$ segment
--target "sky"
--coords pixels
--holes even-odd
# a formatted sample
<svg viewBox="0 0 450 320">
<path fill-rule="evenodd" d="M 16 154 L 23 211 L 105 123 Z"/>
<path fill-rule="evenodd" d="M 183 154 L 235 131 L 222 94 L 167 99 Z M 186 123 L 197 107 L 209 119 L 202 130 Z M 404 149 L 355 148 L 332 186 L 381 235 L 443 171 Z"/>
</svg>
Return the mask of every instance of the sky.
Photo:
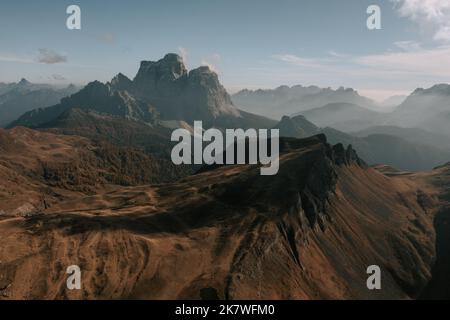
<svg viewBox="0 0 450 320">
<path fill-rule="evenodd" d="M 189 70 L 205 64 L 217 72 L 222 83 L 232 93 L 244 88 L 273 88 L 283 85 L 317 85 L 323 87 L 351 87 L 376 100 L 381 100 L 390 96 L 407 94 L 419 87 L 429 87 L 437 83 L 448 83 L 450 78 L 450 0 L 135 0 L 121 1 L 111 0 L 55 1 L 2 0 L 0 6 L 0 82 L 17 82 L 23 77 L 33 82 L 66 85 L 70 83 L 83 84 L 94 80 L 107 81 L 120 71 L 132 79 L 136 75 L 141 60 L 158 60 L 167 53 L 174 52 L 183 56 Z M 66 27 L 67 7 L 74 4 L 81 8 L 81 30 L 70 30 Z M 369 30 L 365 22 L 369 16 L 366 11 L 369 5 L 378 5 L 381 9 L 381 30 Z"/>
</svg>

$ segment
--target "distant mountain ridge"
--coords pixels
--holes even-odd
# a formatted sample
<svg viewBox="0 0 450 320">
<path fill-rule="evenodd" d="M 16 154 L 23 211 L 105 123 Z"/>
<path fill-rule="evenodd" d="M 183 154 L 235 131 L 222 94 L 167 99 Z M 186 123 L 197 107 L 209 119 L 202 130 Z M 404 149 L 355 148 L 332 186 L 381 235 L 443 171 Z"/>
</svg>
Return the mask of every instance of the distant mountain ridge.
<svg viewBox="0 0 450 320">
<path fill-rule="evenodd" d="M 394 97 L 398 101 L 404 100 L 400 105 L 390 110 L 379 111 L 369 108 L 363 104 L 350 103 L 346 102 L 333 102 L 306 110 L 302 110 L 302 106 L 298 106 L 298 111 L 292 114 L 293 117 L 300 114 L 320 127 L 331 127 L 335 129 L 349 133 L 367 130 L 371 128 L 376 128 L 380 129 L 385 128 L 394 135 L 403 138 L 407 138 L 408 134 L 412 135 L 419 134 L 420 143 L 431 143 L 436 146 L 438 145 L 449 145 L 441 142 L 444 139 L 450 139 L 450 126 L 448 125 L 450 121 L 450 84 L 438 84 L 426 89 L 418 88 L 406 98 L 402 97 Z M 375 133 L 384 133 L 382 132 L 372 132 Z"/>
<path fill-rule="evenodd" d="M 359 95 L 354 89 L 341 87 L 335 90 L 328 88 L 322 88 L 315 86 L 310 86 L 306 87 L 299 85 L 290 87 L 286 86 L 281 86 L 275 89 L 242 90 L 232 96 L 233 102 L 244 110 L 251 112 L 256 112 L 275 119 L 279 119 L 285 115 L 289 116 L 307 110 L 320 107 L 332 103 L 350 103 L 360 105 L 369 109 L 377 109 L 376 103 L 370 99 Z"/>
<path fill-rule="evenodd" d="M 331 103 L 324 106 L 304 111 L 299 113 L 320 127 L 332 127 L 341 131 L 347 132 L 361 130 L 379 123 L 384 114 L 365 108 L 356 104 L 348 103 Z"/>
<path fill-rule="evenodd" d="M 6 83 L 0 83 L 0 95 L 2 95 L 6 93 L 14 90 L 17 91 L 29 91 L 41 89 L 45 88 L 49 88 L 53 87 L 47 84 L 34 84 L 24 78 L 20 78 L 22 79 L 18 82 Z"/>
<path fill-rule="evenodd" d="M 355 132 L 351 132 L 351 134 L 360 137 L 365 137 L 369 135 L 376 134 L 387 134 L 392 136 L 396 136 L 408 141 L 415 143 L 430 145 L 443 149 L 450 149 L 450 140 L 448 136 L 430 132 L 420 128 L 405 128 L 394 126 L 374 126 Z"/>
<path fill-rule="evenodd" d="M 448 125 L 450 120 L 450 84 L 438 84 L 426 89 L 418 88 L 410 95 L 406 99 L 386 120 L 385 124 L 389 125 L 393 125 L 410 128 L 414 127 L 424 129 L 431 132 L 450 136 L 450 126 Z"/>
<path fill-rule="evenodd" d="M 30 111 L 11 124 L 11 126 L 22 125 L 37 128 L 54 119 L 70 108 L 76 108 L 95 111 L 123 117 L 123 118 L 153 124 L 160 120 L 181 120 L 191 122 L 195 120 L 203 120 L 205 127 L 267 127 L 273 126 L 276 122 L 266 118 L 238 110 L 233 104 L 227 92 L 220 83 L 217 75 L 207 67 L 203 66 L 188 72 L 181 57 L 175 54 L 168 54 L 159 61 L 142 61 L 136 77 L 132 80 L 120 73 L 106 84 L 96 81 L 90 83 L 80 91 L 65 99 L 59 104 L 47 108 Z"/>
<path fill-rule="evenodd" d="M 80 89 L 72 84 L 64 88 L 57 88 L 47 84 L 34 84 L 25 79 L 21 79 L 18 83 L 0 84 L 0 127 L 6 126 L 11 122 L 16 119 L 24 113 L 35 108 L 40 108 L 50 106 L 54 104 L 59 103 L 61 99 L 74 93 Z"/>
<path fill-rule="evenodd" d="M 429 170 L 437 166 L 447 162 L 450 158 L 450 150 L 438 147 L 433 144 L 425 142 L 425 139 L 434 139 L 434 135 L 423 133 L 423 140 L 414 141 L 413 136 L 408 140 L 401 128 L 397 128 L 390 131 L 386 130 L 383 134 L 383 129 L 366 132 L 364 131 L 353 135 L 330 127 L 320 128 L 301 115 L 291 118 L 285 117 L 274 127 L 280 129 L 280 136 L 285 137 L 302 138 L 306 138 L 320 133 L 325 134 L 329 142 L 333 144 L 342 143 L 345 147 L 352 146 L 356 151 L 360 157 L 370 165 L 381 164 L 392 166 L 399 169 L 415 171 L 418 170 Z"/>
</svg>

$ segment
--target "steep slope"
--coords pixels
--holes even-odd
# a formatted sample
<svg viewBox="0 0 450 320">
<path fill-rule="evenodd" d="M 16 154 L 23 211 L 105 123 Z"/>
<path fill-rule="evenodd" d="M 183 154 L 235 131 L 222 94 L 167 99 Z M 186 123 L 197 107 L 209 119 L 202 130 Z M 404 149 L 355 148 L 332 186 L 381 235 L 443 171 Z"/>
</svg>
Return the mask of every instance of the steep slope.
<svg viewBox="0 0 450 320">
<path fill-rule="evenodd" d="M 233 95 L 232 99 L 235 104 L 244 110 L 267 116 L 275 119 L 279 119 L 283 116 L 297 114 L 302 111 L 320 107 L 332 103 L 350 103 L 360 105 L 372 109 L 376 109 L 375 103 L 371 100 L 361 96 L 354 90 L 350 88 L 339 88 L 336 90 L 329 88 L 320 88 L 316 86 L 310 86 L 306 87 L 299 85 L 293 87 L 281 86 L 275 89 L 261 90 L 251 90 L 245 89 Z"/>
<path fill-rule="evenodd" d="M 434 219 L 434 225 L 436 232 L 436 260 L 432 272 L 432 278 L 426 287 L 422 292 L 420 298 L 423 299 L 450 299 L 450 162 L 444 165 L 436 168 L 431 172 L 423 174 L 417 174 L 413 177 L 420 182 L 424 180 L 437 189 L 436 196 L 440 201 L 441 205 Z"/>
<path fill-rule="evenodd" d="M 154 124 L 161 120 L 182 120 L 191 124 L 195 120 L 202 120 L 205 127 L 215 127 L 267 128 L 272 127 L 276 122 L 266 118 L 240 111 L 234 107 L 228 94 L 219 81 L 218 76 L 207 67 L 200 67 L 188 72 L 180 56 L 173 54 L 168 54 L 159 61 L 142 61 L 138 72 L 133 81 L 122 74 L 119 74 L 106 84 L 96 81 L 90 83 L 80 91 L 68 98 L 62 100 L 60 104 L 44 109 L 37 109 L 26 113 L 13 123 L 9 127 L 20 125 L 34 128 L 45 126 L 66 111 L 72 108 L 94 111 L 150 124 Z"/>
<path fill-rule="evenodd" d="M 281 141 L 280 172 L 275 176 L 260 176 L 258 166 L 225 166 L 186 178 L 173 184 L 125 188 L 79 200 L 64 202 L 51 207 L 39 216 L 2 220 L 0 224 L 0 240 L 4 245 L 0 247 L 2 283 L 9 298 L 129 298 L 160 299 L 199 298 L 210 292 L 209 296 L 232 299 L 317 299 L 321 298 L 354 299 L 400 299 L 417 297 L 431 276 L 430 270 L 435 255 L 432 216 L 438 205 L 435 199 L 419 192 L 420 186 L 413 181 L 387 177 L 363 164 L 351 149 L 346 150 L 340 145 L 331 148 L 323 135 L 304 140 L 289 139 Z M 83 272 L 82 291 L 65 290 L 65 267 L 78 264 Z M 383 290 L 371 291 L 366 288 L 366 268 L 374 264 L 379 265 L 383 273 Z"/>
<path fill-rule="evenodd" d="M 439 84 L 427 89 L 418 88 L 397 108 L 394 111 L 386 122 L 386 124 L 395 125 L 408 128 L 413 127 L 417 127 L 435 133 L 450 136 L 450 128 L 447 123 L 450 119 L 450 85 L 446 84 Z"/>
</svg>

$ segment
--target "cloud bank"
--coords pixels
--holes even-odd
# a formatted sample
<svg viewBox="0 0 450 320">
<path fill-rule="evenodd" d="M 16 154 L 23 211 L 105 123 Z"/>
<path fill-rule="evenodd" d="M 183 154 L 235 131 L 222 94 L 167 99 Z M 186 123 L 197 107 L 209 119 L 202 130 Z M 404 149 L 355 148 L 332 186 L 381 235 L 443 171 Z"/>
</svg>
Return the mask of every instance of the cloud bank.
<svg viewBox="0 0 450 320">
<path fill-rule="evenodd" d="M 409 19 L 418 24 L 424 30 L 432 32 L 434 41 L 450 42 L 450 0 L 390 0 L 394 3 L 397 10 L 401 16 Z"/>
</svg>

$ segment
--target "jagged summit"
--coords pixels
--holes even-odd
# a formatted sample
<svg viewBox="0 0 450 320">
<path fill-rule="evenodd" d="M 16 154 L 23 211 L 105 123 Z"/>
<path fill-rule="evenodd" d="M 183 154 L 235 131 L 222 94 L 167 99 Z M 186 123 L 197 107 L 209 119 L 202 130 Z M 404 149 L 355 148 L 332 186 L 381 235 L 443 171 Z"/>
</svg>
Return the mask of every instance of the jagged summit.
<svg viewBox="0 0 450 320">
<path fill-rule="evenodd" d="M 185 66 L 181 56 L 175 54 L 168 54 L 159 61 L 142 61 L 139 71 L 133 81 L 134 89 L 134 93 L 139 97 L 158 107 L 162 118 L 168 120 L 184 120 L 191 121 L 200 119 L 212 123 L 217 118 L 223 115 L 228 115 L 239 117 L 240 113 L 233 105 L 230 97 L 223 86 L 220 83 L 217 74 L 210 70 L 209 67 L 204 66 L 188 71 Z"/>
<path fill-rule="evenodd" d="M 115 90 L 129 90 L 132 86 L 132 82 L 128 77 L 121 73 L 118 73 L 109 83 L 111 87 Z"/>
<path fill-rule="evenodd" d="M 156 82 L 159 81 L 172 81 L 177 79 L 182 76 L 187 74 L 187 70 L 184 64 L 182 57 L 178 55 L 173 53 L 166 54 L 161 60 L 155 61 L 141 61 L 140 68 L 134 80 L 135 83 L 145 85 L 152 81 Z"/>
<path fill-rule="evenodd" d="M 376 109 L 375 102 L 361 95 L 354 89 L 341 87 L 335 90 L 331 88 L 322 88 L 315 86 L 306 86 L 298 85 L 290 87 L 285 85 L 274 89 L 243 90 L 233 95 L 232 99 L 234 103 L 245 111 L 256 112 L 279 120 L 284 115 L 295 115 L 307 110 L 321 107 L 328 104 L 338 102 L 355 104 L 370 109 Z"/>
<path fill-rule="evenodd" d="M 450 94 L 450 85 L 448 84 L 443 83 L 441 84 L 437 84 L 427 89 L 422 88 L 418 88 L 411 94 L 414 95 L 440 95 L 449 96 Z"/>
<path fill-rule="evenodd" d="M 26 86 L 31 85 L 31 81 L 30 83 L 27 79 L 23 78 L 17 83 L 17 84 L 21 86 Z"/>
</svg>

